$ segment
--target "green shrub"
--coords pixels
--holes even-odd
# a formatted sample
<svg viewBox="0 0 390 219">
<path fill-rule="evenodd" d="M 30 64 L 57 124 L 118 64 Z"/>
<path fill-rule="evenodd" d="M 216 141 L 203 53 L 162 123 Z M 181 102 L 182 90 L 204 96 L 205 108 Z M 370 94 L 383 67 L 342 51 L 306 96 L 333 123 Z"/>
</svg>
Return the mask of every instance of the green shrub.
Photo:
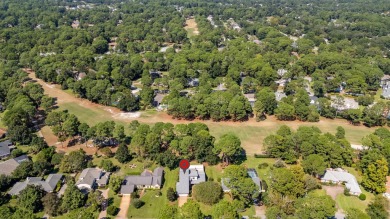
<svg viewBox="0 0 390 219">
<path fill-rule="evenodd" d="M 167 194 L 167 199 L 172 202 L 176 200 L 177 196 L 174 190 L 172 190 L 174 189 L 170 187 L 169 189 L 168 187 Z"/>
<path fill-rule="evenodd" d="M 132 201 L 132 205 L 137 209 L 141 208 L 145 203 L 145 202 L 139 199 L 135 199 Z"/>
<path fill-rule="evenodd" d="M 107 213 L 110 215 L 115 216 L 118 212 L 118 208 L 115 206 L 112 205 L 107 208 Z"/>
<path fill-rule="evenodd" d="M 345 187 L 344 192 L 345 197 L 346 196 L 350 196 L 350 189 L 349 189 Z"/>
<path fill-rule="evenodd" d="M 258 169 L 265 169 L 270 165 L 267 163 L 262 163 L 258 165 Z"/>
<path fill-rule="evenodd" d="M 362 193 L 358 196 L 359 199 L 363 201 L 366 200 L 366 195 Z"/>
<path fill-rule="evenodd" d="M 271 156 L 267 154 L 254 154 L 254 157 L 257 158 L 271 158 Z"/>
</svg>

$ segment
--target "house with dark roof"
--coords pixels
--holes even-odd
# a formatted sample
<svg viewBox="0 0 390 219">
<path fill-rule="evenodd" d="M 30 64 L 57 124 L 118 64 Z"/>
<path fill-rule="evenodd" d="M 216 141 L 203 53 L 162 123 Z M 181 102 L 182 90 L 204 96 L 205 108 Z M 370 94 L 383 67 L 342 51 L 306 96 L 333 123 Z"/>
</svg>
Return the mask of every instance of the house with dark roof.
<svg viewBox="0 0 390 219">
<path fill-rule="evenodd" d="M 188 86 L 191 87 L 195 87 L 199 86 L 199 79 L 197 78 L 192 78 L 188 79 Z"/>
<path fill-rule="evenodd" d="M 134 176 L 128 176 L 125 178 L 120 190 L 120 195 L 131 195 L 131 193 L 133 193 L 136 188 L 139 189 L 145 189 L 143 188 L 152 189 L 158 189 L 162 188 L 164 171 L 163 167 L 158 167 L 152 172 L 148 170 L 144 170 L 141 174 L 140 176 L 132 175 Z"/>
<path fill-rule="evenodd" d="M 79 179 L 76 183 L 76 186 L 81 190 L 88 192 L 96 188 L 97 187 L 103 187 L 107 185 L 109 180 L 110 172 L 104 172 L 103 170 L 96 168 L 85 168 L 81 173 L 79 177 Z"/>
<path fill-rule="evenodd" d="M 8 193 L 10 195 L 19 195 L 21 191 L 25 189 L 28 185 L 32 185 L 41 186 L 43 190 L 49 193 L 57 191 L 56 190 L 57 186 L 61 186 L 61 184 L 63 181 L 64 176 L 61 174 L 51 174 L 46 178 L 47 179 L 43 181 L 41 177 L 27 177 L 26 181 L 21 182 L 17 182 L 11 189 Z"/>
<path fill-rule="evenodd" d="M 27 155 L 23 155 L 18 157 L 6 160 L 7 161 L 0 162 L 0 175 L 2 174 L 10 176 L 12 173 L 20 164 L 21 163 L 25 161 L 28 161 L 29 159 Z"/>
<path fill-rule="evenodd" d="M 6 140 L 1 142 L 0 143 L 0 159 L 6 158 L 6 157 L 10 156 L 11 152 L 11 149 L 13 149 L 13 144 L 10 140 Z"/>
<path fill-rule="evenodd" d="M 206 176 L 205 172 L 204 167 L 203 165 L 190 165 L 190 166 L 186 171 L 180 170 L 179 171 L 179 182 L 176 183 L 176 190 L 178 195 L 181 196 L 188 196 L 190 192 L 193 185 L 201 183 L 206 181 Z"/>
<path fill-rule="evenodd" d="M 259 190 L 257 191 L 262 192 L 262 186 L 260 178 L 259 178 L 257 173 L 255 169 L 251 168 L 248 168 L 247 171 L 248 175 L 252 180 L 256 186 L 257 186 Z M 222 178 L 221 181 L 221 186 L 223 191 L 227 193 L 231 191 L 231 190 L 228 186 L 230 179 L 228 178 Z"/>
</svg>

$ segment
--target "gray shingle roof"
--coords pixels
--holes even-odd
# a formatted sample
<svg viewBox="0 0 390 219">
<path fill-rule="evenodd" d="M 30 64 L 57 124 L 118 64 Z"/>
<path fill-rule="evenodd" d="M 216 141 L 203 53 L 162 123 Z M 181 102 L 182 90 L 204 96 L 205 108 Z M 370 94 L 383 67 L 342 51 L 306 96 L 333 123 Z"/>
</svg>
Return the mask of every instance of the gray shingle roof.
<svg viewBox="0 0 390 219">
<path fill-rule="evenodd" d="M 62 179 L 63 175 L 61 174 L 50 174 L 47 179 L 44 182 L 41 177 L 27 177 L 27 179 L 26 180 L 22 182 L 18 182 L 12 187 L 10 191 L 8 191 L 8 194 L 13 195 L 19 195 L 21 191 L 25 189 L 28 185 L 32 185 L 41 186 L 44 191 L 48 192 L 52 192 L 54 191 L 56 187 L 58 182 Z"/>
<path fill-rule="evenodd" d="M 109 172 L 104 172 L 100 169 L 96 168 L 85 168 L 80 175 L 79 179 L 76 184 L 77 185 L 85 184 L 90 186 L 91 188 L 94 187 L 95 182 L 100 185 L 106 185 L 108 181 L 110 174 Z"/>
<path fill-rule="evenodd" d="M 130 194 L 134 192 L 135 186 L 133 185 L 122 185 L 120 190 L 120 194 L 126 194 L 124 195 L 129 194 Z"/>
<path fill-rule="evenodd" d="M 2 157 L 9 156 L 10 154 L 10 150 L 9 146 L 12 146 L 13 145 L 11 141 L 9 140 L 4 141 L 0 142 L 0 157 Z"/>
<path fill-rule="evenodd" d="M 189 194 L 190 186 L 191 185 L 198 184 L 206 181 L 206 175 L 204 171 L 204 166 L 202 165 L 191 165 L 185 172 L 181 170 L 179 170 L 179 182 L 176 183 L 176 190 L 179 195 L 181 194 L 186 195 L 184 194 Z"/>
<path fill-rule="evenodd" d="M 14 170 L 19 166 L 21 162 L 29 160 L 29 158 L 25 155 L 23 155 L 16 158 L 10 159 L 3 162 L 0 162 L 0 175 L 2 174 L 7 175 L 11 175 Z"/>
<path fill-rule="evenodd" d="M 162 181 L 163 173 L 164 169 L 162 167 L 158 167 L 153 171 L 153 175 L 150 171 L 146 170 L 139 176 L 127 176 L 124 181 L 124 185 L 120 186 L 122 191 L 122 186 L 125 191 L 126 191 L 130 190 L 129 189 L 124 187 L 132 185 L 135 186 L 155 186 L 157 185 L 161 187 L 162 185 Z"/>
</svg>

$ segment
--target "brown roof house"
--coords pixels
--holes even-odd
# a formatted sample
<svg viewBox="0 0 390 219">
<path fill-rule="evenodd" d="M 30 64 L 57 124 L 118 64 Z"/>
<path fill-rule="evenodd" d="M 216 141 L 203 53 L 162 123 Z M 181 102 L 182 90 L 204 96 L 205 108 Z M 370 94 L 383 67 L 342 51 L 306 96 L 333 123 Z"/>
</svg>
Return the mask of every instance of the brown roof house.
<svg viewBox="0 0 390 219">
<path fill-rule="evenodd" d="M 136 188 L 141 189 L 147 188 L 148 189 L 160 189 L 163 183 L 163 179 L 164 171 L 163 167 L 158 167 L 152 172 L 148 170 L 144 170 L 141 174 L 140 176 L 135 175 L 133 176 L 128 176 L 125 178 L 120 190 L 120 195 L 131 195 L 131 193 L 133 193 Z"/>
</svg>

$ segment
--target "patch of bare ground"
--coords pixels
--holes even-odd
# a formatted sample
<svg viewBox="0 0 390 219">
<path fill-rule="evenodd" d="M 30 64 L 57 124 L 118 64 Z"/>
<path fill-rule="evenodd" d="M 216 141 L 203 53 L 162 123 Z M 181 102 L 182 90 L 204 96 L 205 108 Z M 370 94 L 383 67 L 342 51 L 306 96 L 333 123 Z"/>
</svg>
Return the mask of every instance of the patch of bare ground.
<svg viewBox="0 0 390 219">
<path fill-rule="evenodd" d="M 191 18 L 186 20 L 186 24 L 185 28 L 187 31 L 191 31 L 192 30 L 193 35 L 199 35 L 199 32 L 197 24 L 195 20 L 195 18 Z"/>
</svg>

